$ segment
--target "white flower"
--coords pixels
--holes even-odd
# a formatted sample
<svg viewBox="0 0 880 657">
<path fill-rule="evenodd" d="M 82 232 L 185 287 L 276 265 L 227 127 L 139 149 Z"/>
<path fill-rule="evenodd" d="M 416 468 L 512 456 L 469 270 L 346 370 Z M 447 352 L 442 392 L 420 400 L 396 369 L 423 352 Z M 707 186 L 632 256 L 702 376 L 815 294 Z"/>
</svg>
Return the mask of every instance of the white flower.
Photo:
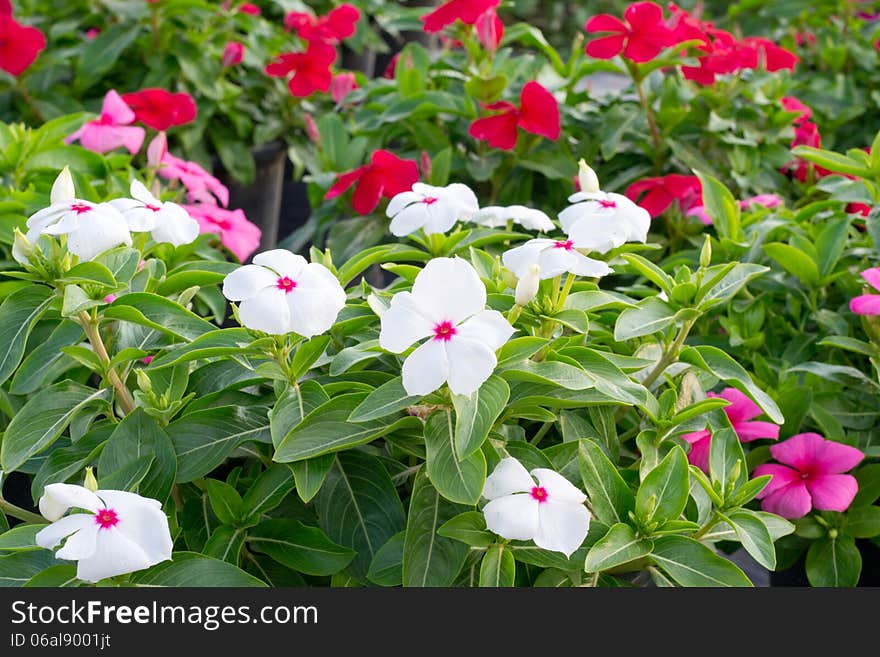
<svg viewBox="0 0 880 657">
<path fill-rule="evenodd" d="M 131 198 L 114 199 L 110 203 L 124 215 L 132 232 L 150 231 L 154 241 L 158 243 L 169 243 L 176 246 L 192 243 L 199 235 L 199 224 L 184 208 L 174 202 L 163 202 L 154 197 L 140 181 L 132 180 L 130 187 Z"/>
<path fill-rule="evenodd" d="M 415 183 L 410 191 L 402 192 L 394 196 L 387 206 L 386 215 L 392 219 L 390 227 L 392 234 L 399 237 L 407 235 L 421 228 L 426 234 L 445 233 L 459 220 L 468 220 L 479 207 L 477 199 L 473 191 L 464 184 L 455 183 L 442 187 L 431 186 L 423 183 Z"/>
<path fill-rule="evenodd" d="M 477 224 L 489 227 L 504 227 L 509 219 L 529 230 L 535 230 L 546 232 L 553 230 L 555 226 L 552 221 L 544 212 L 521 205 L 503 206 L 488 206 L 480 209 L 472 215 L 471 220 Z"/>
<path fill-rule="evenodd" d="M 501 460 L 486 481 L 482 495 L 490 502 L 482 509 L 488 529 L 505 538 L 513 540 L 533 540 L 536 545 L 543 549 L 561 552 L 569 556 L 581 546 L 588 532 L 591 516 L 584 504 L 586 496 L 566 479 L 552 470 L 541 468 L 532 470 L 530 474 L 516 458 L 508 457 Z"/>
<path fill-rule="evenodd" d="M 379 343 L 382 348 L 394 353 L 401 353 L 415 342 L 430 337 L 407 357 L 402 368 L 403 386 L 409 395 L 426 395 L 448 382 L 450 390 L 455 394 L 470 395 L 491 375 L 497 362 L 495 351 L 509 339 L 514 329 L 497 310 L 485 310 L 487 296 L 485 287 L 474 268 L 465 260 L 458 258 L 434 258 L 416 277 L 411 292 L 400 292 L 394 295 L 389 308 L 382 314 Z"/>
<path fill-rule="evenodd" d="M 65 167 L 56 179 L 51 190 L 50 206 L 39 211 L 28 219 L 26 239 L 33 245 L 41 235 L 67 235 L 67 249 L 83 261 L 91 260 L 99 254 L 121 244 L 131 245 L 132 241 L 127 222 L 120 212 L 108 203 L 97 204 L 76 198 L 73 182 L 68 167 Z M 20 248 L 13 248 L 13 255 L 18 262 L 27 263 L 28 259 Z"/>
<path fill-rule="evenodd" d="M 171 558 L 172 544 L 167 517 L 162 511 L 160 502 L 133 493 L 113 490 L 98 490 L 94 492 L 81 486 L 57 483 L 46 486 L 39 503 L 40 512 L 53 523 L 36 534 L 36 542 L 41 548 L 54 549 L 66 538 L 64 546 L 56 552 L 56 558 L 77 561 L 77 578 L 89 582 L 97 582 L 103 579 L 144 569 Z M 86 513 L 75 513 L 62 517 L 69 508 L 83 509 Z"/>
<path fill-rule="evenodd" d="M 537 264 L 533 264 L 528 269 L 526 273 L 518 280 L 515 291 L 515 303 L 520 306 L 524 306 L 531 302 L 536 296 L 539 289 L 540 279 L 540 266 Z"/>
<path fill-rule="evenodd" d="M 645 242 L 651 221 L 650 214 L 623 194 L 601 192 L 578 192 L 567 198 L 572 205 L 560 212 L 559 218 L 563 228 L 569 236 L 579 242 L 581 247 L 604 253 L 629 241 Z"/>
<path fill-rule="evenodd" d="M 511 270 L 517 278 L 522 279 L 527 275 L 533 266 L 538 265 L 540 279 L 552 278 L 567 272 L 579 276 L 599 277 L 612 273 L 612 269 L 604 262 L 590 258 L 582 254 L 578 249 L 590 247 L 583 242 L 574 239 L 558 240 L 543 238 L 536 238 L 505 252 L 502 256 L 503 265 Z"/>
<path fill-rule="evenodd" d="M 239 319 L 245 327 L 281 336 L 293 332 L 308 338 L 328 331 L 345 304 L 346 295 L 337 278 L 325 267 L 318 263 L 309 263 L 302 257 L 281 248 L 258 254 L 251 264 L 240 267 L 226 276 L 223 285 L 223 293 L 227 299 L 239 302 Z"/>
</svg>

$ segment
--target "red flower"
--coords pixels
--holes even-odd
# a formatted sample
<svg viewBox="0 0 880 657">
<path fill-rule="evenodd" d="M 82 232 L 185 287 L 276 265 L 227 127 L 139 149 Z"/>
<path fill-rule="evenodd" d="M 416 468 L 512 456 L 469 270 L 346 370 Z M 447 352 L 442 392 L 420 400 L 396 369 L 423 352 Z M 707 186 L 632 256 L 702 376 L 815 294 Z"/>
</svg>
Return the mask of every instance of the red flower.
<svg viewBox="0 0 880 657">
<path fill-rule="evenodd" d="M 504 24 L 498 16 L 494 8 L 490 8 L 478 18 L 475 24 L 477 35 L 481 44 L 488 52 L 493 53 L 496 51 L 503 37 L 504 31 Z"/>
<path fill-rule="evenodd" d="M 197 114 L 197 107 L 192 97 L 185 92 L 173 93 L 161 88 L 148 88 L 139 91 L 122 95 L 123 101 L 135 112 L 136 120 L 158 131 L 164 131 L 173 126 L 183 125 L 194 120 Z"/>
<path fill-rule="evenodd" d="M 259 7 L 252 3 L 244 3 L 238 7 L 238 12 L 256 16 L 260 16 L 261 12 Z"/>
<path fill-rule="evenodd" d="M 657 217 L 667 210 L 674 201 L 678 202 L 681 211 L 685 214 L 693 208 L 702 204 L 702 190 L 700 181 L 698 177 L 678 174 L 672 174 L 664 176 L 643 179 L 632 184 L 626 189 L 625 194 L 631 200 L 647 210 L 653 218 Z M 645 193 L 644 197 L 639 200 L 641 193 Z"/>
<path fill-rule="evenodd" d="M 530 133 L 543 136 L 554 141 L 558 139 L 560 134 L 560 115 L 557 102 L 550 92 L 535 81 L 530 81 L 522 89 L 519 109 L 512 103 L 502 101 L 487 105 L 486 109 L 499 112 L 495 115 L 475 120 L 470 126 L 469 134 L 476 139 L 488 141 L 490 147 L 510 150 L 515 147 L 518 135 L 517 126 Z"/>
<path fill-rule="evenodd" d="M 309 41 L 316 40 L 334 44 L 355 34 L 356 30 L 356 23 L 362 18 L 359 9 L 349 4 L 343 4 L 331 10 L 326 16 L 317 17 L 305 12 L 290 12 L 285 16 L 284 23 L 286 29 L 295 31 L 300 38 Z"/>
<path fill-rule="evenodd" d="M 11 4 L 11 0 L 0 0 L 0 16 L 11 16 L 13 12 L 12 6 Z"/>
<path fill-rule="evenodd" d="M 46 38 L 38 28 L 20 25 L 11 15 L 11 5 L 8 13 L 0 13 L 0 68 L 14 76 L 19 76 L 31 65 L 38 55 L 46 46 Z"/>
<path fill-rule="evenodd" d="M 661 7 L 652 2 L 637 2 L 630 5 L 624 13 L 625 22 L 610 14 L 600 14 L 590 19 L 585 26 L 585 30 L 590 33 L 612 33 L 609 35 L 595 39 L 588 43 L 585 50 L 588 55 L 601 59 L 610 59 L 620 54 L 635 62 L 647 62 L 654 58 L 666 47 L 673 44 L 673 33 L 664 23 Z"/>
<path fill-rule="evenodd" d="M 500 0 L 450 0 L 440 6 L 432 12 L 419 18 L 423 23 L 423 31 L 430 33 L 435 33 L 459 20 L 466 24 L 471 25 L 475 24 L 478 18 L 488 10 L 496 7 L 500 4 Z"/>
<path fill-rule="evenodd" d="M 325 199 L 332 199 L 342 194 L 357 181 L 357 186 L 352 199 L 352 205 L 357 212 L 365 215 L 371 213 L 377 206 L 381 197 L 390 198 L 399 193 L 410 190 L 419 177 L 417 163 L 413 160 L 404 160 L 385 150 L 377 150 L 372 155 L 370 164 L 364 165 L 352 171 L 340 174 L 338 180 L 326 193 Z"/>
<path fill-rule="evenodd" d="M 794 70 L 799 58 L 793 53 L 766 38 L 754 37 L 747 37 L 740 43 L 752 53 L 754 58 L 748 65 L 742 68 L 758 68 L 762 63 L 768 72 L 783 70 Z"/>
<path fill-rule="evenodd" d="M 821 137 L 816 124 L 811 121 L 804 120 L 799 123 L 795 122 L 796 129 L 794 138 L 790 146 L 792 148 L 802 145 L 818 148 L 821 146 Z M 783 173 L 790 172 L 794 178 L 801 182 L 806 182 L 810 168 L 812 167 L 818 177 L 823 177 L 828 175 L 832 172 L 822 167 L 809 163 L 801 158 L 796 158 L 782 168 Z"/>
<path fill-rule="evenodd" d="M 293 72 L 293 76 L 288 82 L 288 87 L 292 95 L 298 97 L 306 97 L 317 91 L 326 92 L 330 89 L 332 78 L 331 67 L 336 58 L 336 48 L 319 41 L 311 41 L 305 53 L 282 53 L 272 62 L 266 66 L 265 71 L 268 75 L 275 77 L 285 77 Z"/>
<path fill-rule="evenodd" d="M 386 67 L 383 73 L 383 78 L 388 79 L 394 79 L 396 74 L 396 68 L 398 61 L 400 57 L 400 51 L 391 58 Z"/>
<path fill-rule="evenodd" d="M 798 99 L 791 96 L 787 96 L 782 98 L 781 99 L 781 104 L 784 110 L 788 112 L 796 112 L 799 114 L 793 119 L 793 124 L 797 126 L 808 120 L 812 117 L 812 110 Z"/>
<path fill-rule="evenodd" d="M 243 44 L 239 42 L 231 41 L 225 45 L 222 57 L 222 62 L 224 67 L 229 67 L 239 64 L 243 59 L 245 48 Z"/>
</svg>

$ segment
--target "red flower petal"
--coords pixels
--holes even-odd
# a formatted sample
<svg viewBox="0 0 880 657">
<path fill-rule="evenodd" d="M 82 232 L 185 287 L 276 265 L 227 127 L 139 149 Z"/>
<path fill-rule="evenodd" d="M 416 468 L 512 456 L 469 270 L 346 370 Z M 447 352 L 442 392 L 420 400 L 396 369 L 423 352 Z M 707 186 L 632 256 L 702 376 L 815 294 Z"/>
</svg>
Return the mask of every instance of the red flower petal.
<svg viewBox="0 0 880 657">
<path fill-rule="evenodd" d="M 624 17 L 633 29 L 648 31 L 657 28 L 659 24 L 662 24 L 663 19 L 662 10 L 660 6 L 652 2 L 637 2 L 630 5 L 624 12 Z"/>
<path fill-rule="evenodd" d="M 324 198 L 329 200 L 337 197 L 346 191 L 364 174 L 368 167 L 366 165 L 345 173 L 340 174 L 337 180 L 326 193 Z"/>
<path fill-rule="evenodd" d="M 620 54 L 623 50 L 626 37 L 625 33 L 616 35 L 604 37 L 592 40 L 585 46 L 585 52 L 592 57 L 599 59 L 611 59 Z"/>
<path fill-rule="evenodd" d="M 496 115 L 475 120 L 469 127 L 469 135 L 479 140 L 487 141 L 491 147 L 506 150 L 511 150 L 515 147 L 517 139 L 517 125 L 518 119 L 516 111 L 505 111 Z"/>
<path fill-rule="evenodd" d="M 191 96 L 185 92 L 173 93 L 161 88 L 148 88 L 137 92 L 124 94 L 122 98 L 134 112 L 137 120 L 158 131 L 163 131 L 173 126 L 183 125 L 195 119 L 197 115 L 197 107 Z"/>
<path fill-rule="evenodd" d="M 31 65 L 38 55 L 46 46 L 46 38 L 38 28 L 20 25 L 11 15 L 0 14 L 0 68 L 14 76 L 19 76 Z"/>
<path fill-rule="evenodd" d="M 544 136 L 554 141 L 560 137 L 560 114 L 558 104 L 552 94 L 536 81 L 530 81 L 522 88 L 520 100 L 521 105 L 518 118 L 518 126 L 528 132 Z"/>
<path fill-rule="evenodd" d="M 618 18 L 608 14 L 600 14 L 589 19 L 585 26 L 585 31 L 590 33 L 599 32 L 618 32 L 625 35 L 629 31 L 627 25 Z"/>
</svg>

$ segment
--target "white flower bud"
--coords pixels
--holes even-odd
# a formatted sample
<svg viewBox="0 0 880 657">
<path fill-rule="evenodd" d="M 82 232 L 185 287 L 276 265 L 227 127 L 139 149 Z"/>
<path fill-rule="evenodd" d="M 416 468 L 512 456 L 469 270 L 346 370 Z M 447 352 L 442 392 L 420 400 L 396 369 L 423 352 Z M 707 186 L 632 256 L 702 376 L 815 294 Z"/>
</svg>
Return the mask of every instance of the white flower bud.
<svg viewBox="0 0 880 657">
<path fill-rule="evenodd" d="M 531 302 L 536 296 L 539 288 L 540 280 L 540 267 L 536 264 L 532 264 L 529 268 L 525 275 L 518 281 L 515 291 L 515 302 L 517 305 L 524 306 Z"/>
<path fill-rule="evenodd" d="M 579 160 L 579 166 L 578 179 L 581 192 L 590 193 L 598 193 L 600 189 L 598 178 L 594 170 L 588 165 L 584 159 Z"/>
<path fill-rule="evenodd" d="M 50 195 L 50 203 L 52 204 L 69 202 L 75 198 L 75 190 L 73 180 L 68 166 L 65 166 L 57 177 L 53 184 Z"/>
</svg>

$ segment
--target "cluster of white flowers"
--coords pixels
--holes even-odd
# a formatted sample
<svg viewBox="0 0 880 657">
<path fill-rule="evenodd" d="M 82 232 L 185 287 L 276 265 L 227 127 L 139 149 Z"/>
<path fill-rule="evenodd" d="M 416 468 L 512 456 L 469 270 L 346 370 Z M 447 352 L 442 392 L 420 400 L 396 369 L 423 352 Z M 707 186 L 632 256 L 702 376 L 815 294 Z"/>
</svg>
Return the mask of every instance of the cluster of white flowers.
<svg viewBox="0 0 880 657">
<path fill-rule="evenodd" d="M 154 197 L 141 182 L 133 180 L 130 187 L 131 198 L 123 198 L 97 204 L 77 197 L 69 167 L 65 167 L 55 180 L 50 195 L 50 205 L 27 219 L 26 245 L 17 240 L 13 247 L 13 257 L 24 265 L 29 262 L 28 254 L 24 252 L 24 247 L 37 243 L 42 236 L 66 236 L 68 251 L 83 261 L 91 260 L 101 253 L 118 246 L 132 244 L 131 232 L 150 232 L 154 242 L 167 242 L 179 246 L 194 241 L 199 233 L 198 223 L 180 206 L 174 203 L 161 201 Z"/>
</svg>

